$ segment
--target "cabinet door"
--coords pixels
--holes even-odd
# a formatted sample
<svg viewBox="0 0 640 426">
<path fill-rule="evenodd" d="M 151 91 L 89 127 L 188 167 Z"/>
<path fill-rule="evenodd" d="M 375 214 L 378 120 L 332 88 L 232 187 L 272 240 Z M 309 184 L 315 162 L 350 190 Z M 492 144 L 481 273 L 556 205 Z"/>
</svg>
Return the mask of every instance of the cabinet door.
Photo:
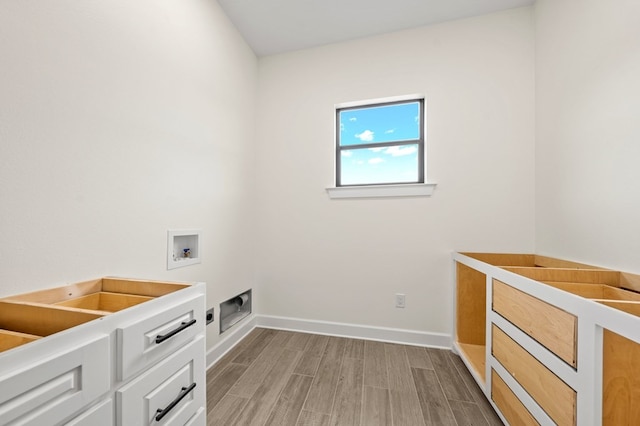
<svg viewBox="0 0 640 426">
<path fill-rule="evenodd" d="M 164 309 L 155 308 L 151 311 L 146 311 L 142 318 L 121 326 L 117 328 L 118 352 L 118 379 L 124 381 L 183 346 L 204 330 L 204 295 L 197 295 L 176 305 L 172 305 Z"/>
<path fill-rule="evenodd" d="M 131 381 L 116 392 L 116 397 L 118 424 L 122 426 L 156 425 L 175 425 L 184 426 L 205 404 L 205 389 L 206 385 L 204 361 L 204 336 L 199 335 L 196 339 Z"/>
<path fill-rule="evenodd" d="M 14 424 L 38 426 L 56 424 L 109 390 L 110 386 L 110 351 L 109 336 L 105 335 L 84 343 L 73 349 L 51 354 L 44 354 L 39 361 L 27 367 L 6 374 L 0 378 L 0 425 Z"/>
</svg>

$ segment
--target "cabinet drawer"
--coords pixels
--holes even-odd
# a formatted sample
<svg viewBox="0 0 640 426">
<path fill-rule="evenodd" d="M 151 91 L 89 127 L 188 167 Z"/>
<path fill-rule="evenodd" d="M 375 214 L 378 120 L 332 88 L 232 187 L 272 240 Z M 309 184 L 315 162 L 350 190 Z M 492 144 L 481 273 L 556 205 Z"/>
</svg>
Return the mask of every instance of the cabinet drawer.
<svg viewBox="0 0 640 426">
<path fill-rule="evenodd" d="M 176 425 L 183 426 L 200 408 L 205 406 L 205 396 L 204 336 L 199 335 L 196 339 L 133 380 L 116 392 L 117 414 L 120 426 L 134 426 L 154 424 L 163 425 Z"/>
<path fill-rule="evenodd" d="M 527 409 L 497 373 L 492 368 L 491 383 L 491 398 L 498 407 L 503 415 L 510 425 L 517 426 L 539 426 L 539 424 Z"/>
<path fill-rule="evenodd" d="M 559 425 L 575 425 L 576 417 L 576 392 L 499 328 L 492 324 L 492 354 L 553 420 Z"/>
<path fill-rule="evenodd" d="M 40 426 L 46 424 L 56 424 L 109 390 L 110 386 L 110 349 L 109 336 L 106 335 L 82 344 L 72 349 L 48 356 L 44 355 L 39 362 L 32 364 L 27 367 L 0 377 L 0 425 L 14 424 Z"/>
<path fill-rule="evenodd" d="M 117 328 L 118 354 L 118 379 L 123 381 L 170 354 L 187 343 L 203 330 L 204 324 L 204 295 L 199 295 L 191 298 L 166 310 L 155 310 L 144 317 L 121 327 Z"/>
<path fill-rule="evenodd" d="M 576 368 L 577 324 L 577 318 L 567 312 L 494 279 L 493 283 L 492 304 L 493 310 L 515 325 L 570 365 Z"/>
<path fill-rule="evenodd" d="M 111 398 L 97 405 L 90 408 L 72 420 L 64 424 L 64 426 L 113 426 L 114 422 L 113 409 L 113 404 Z"/>
</svg>

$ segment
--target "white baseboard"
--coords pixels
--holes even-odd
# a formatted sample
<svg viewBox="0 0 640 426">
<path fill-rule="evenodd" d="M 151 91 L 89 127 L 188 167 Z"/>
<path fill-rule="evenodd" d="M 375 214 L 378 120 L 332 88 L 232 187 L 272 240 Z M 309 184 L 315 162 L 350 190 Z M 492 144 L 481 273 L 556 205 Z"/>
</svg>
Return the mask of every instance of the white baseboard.
<svg viewBox="0 0 640 426">
<path fill-rule="evenodd" d="M 207 363 L 208 369 L 230 350 L 252 330 L 256 327 L 260 327 L 309 333 L 353 338 L 417 346 L 452 349 L 452 336 L 444 333 L 432 333 L 409 330 L 321 321 L 264 315 L 252 315 L 238 324 L 237 329 L 233 331 L 220 342 L 207 352 Z"/>
<path fill-rule="evenodd" d="M 294 331 L 352 338 L 418 346 L 442 348 L 450 349 L 452 345 L 452 340 L 450 335 L 442 333 L 430 333 L 411 330 L 359 325 L 313 320 L 309 320 L 276 316 L 260 315 L 257 322 L 257 326 L 269 328 Z"/>
</svg>

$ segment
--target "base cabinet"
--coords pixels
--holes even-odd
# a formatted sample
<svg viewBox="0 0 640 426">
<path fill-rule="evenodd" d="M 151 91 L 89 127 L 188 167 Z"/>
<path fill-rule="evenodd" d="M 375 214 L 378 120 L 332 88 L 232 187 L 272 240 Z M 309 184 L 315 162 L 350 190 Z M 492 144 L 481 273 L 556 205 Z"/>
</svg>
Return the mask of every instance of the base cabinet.
<svg viewBox="0 0 640 426">
<path fill-rule="evenodd" d="M 186 424 L 204 426 L 206 376 L 205 367 L 205 283 L 186 284 L 110 279 L 96 281 L 0 299 L 0 342 L 5 341 L 4 347 L 0 345 L 0 426 L 115 426 L 155 424 L 182 426 Z M 28 339 L 14 340 L 15 335 L 30 335 Z M 53 325 L 46 323 L 49 317 L 57 318 Z M 37 311 L 42 314 L 37 317 L 26 315 Z"/>
<path fill-rule="evenodd" d="M 455 253 L 456 273 L 455 337 L 454 346 L 505 424 L 514 425 L 607 426 L 640 424 L 640 304 L 640 276 L 559 259 L 527 254 Z"/>
</svg>

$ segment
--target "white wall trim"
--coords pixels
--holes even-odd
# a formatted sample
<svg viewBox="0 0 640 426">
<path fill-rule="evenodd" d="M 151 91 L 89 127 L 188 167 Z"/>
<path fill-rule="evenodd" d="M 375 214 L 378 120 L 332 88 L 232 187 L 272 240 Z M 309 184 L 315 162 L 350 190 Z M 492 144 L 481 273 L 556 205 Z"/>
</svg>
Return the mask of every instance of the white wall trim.
<svg viewBox="0 0 640 426">
<path fill-rule="evenodd" d="M 436 186 L 436 183 L 429 183 L 417 184 L 412 184 L 377 185 L 355 186 L 333 187 L 326 188 L 329 197 L 333 199 L 342 198 L 362 198 L 385 197 L 404 197 L 431 196 Z"/>
<path fill-rule="evenodd" d="M 256 327 L 311 333 L 325 335 L 360 339 L 416 346 L 452 349 L 452 336 L 444 333 L 434 333 L 411 330 L 341 323 L 265 315 L 254 315 L 247 321 L 243 321 L 238 329 L 234 331 L 207 352 L 207 368 L 209 368 L 230 350 L 252 330 Z"/>
<path fill-rule="evenodd" d="M 264 315 L 260 315 L 258 321 L 259 326 L 267 328 L 295 331 L 343 337 L 355 338 L 369 340 L 410 345 L 451 349 L 452 345 L 452 336 L 442 333 L 433 333 L 410 330 L 331 322 Z"/>
</svg>

